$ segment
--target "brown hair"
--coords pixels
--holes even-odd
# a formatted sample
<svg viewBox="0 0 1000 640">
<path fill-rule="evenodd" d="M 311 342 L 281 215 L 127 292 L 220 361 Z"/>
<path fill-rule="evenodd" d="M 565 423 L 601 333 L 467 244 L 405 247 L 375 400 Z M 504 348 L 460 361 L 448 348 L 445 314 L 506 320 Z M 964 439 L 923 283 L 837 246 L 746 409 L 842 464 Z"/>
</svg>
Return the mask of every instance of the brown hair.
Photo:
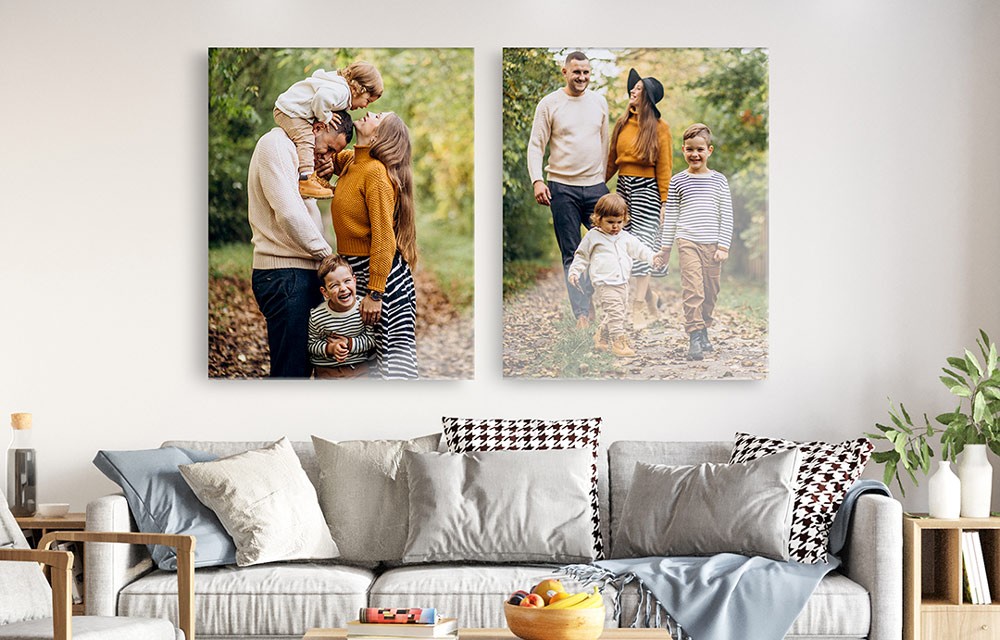
<svg viewBox="0 0 1000 640">
<path fill-rule="evenodd" d="M 617 216 L 622 216 L 624 225 L 628 223 L 630 218 L 626 201 L 617 193 L 612 192 L 604 195 L 597 201 L 593 212 L 590 217 L 590 221 L 593 226 L 597 226 L 602 218 Z"/>
<path fill-rule="evenodd" d="M 575 60 L 584 61 L 589 61 L 588 57 L 581 51 L 577 50 L 572 52 L 568 54 L 565 60 L 564 66 L 568 67 L 570 63 Z"/>
<path fill-rule="evenodd" d="M 659 142 L 657 134 L 657 129 L 659 120 L 654 113 L 651 98 L 647 95 L 645 86 L 640 82 L 642 89 L 642 99 L 637 106 L 636 113 L 639 131 L 633 148 L 640 159 L 647 164 L 655 165 L 659 155 Z M 631 112 L 628 108 L 625 113 L 619 118 L 615 125 L 612 136 L 611 143 L 612 149 L 617 144 L 618 136 L 629 118 Z"/>
<path fill-rule="evenodd" d="M 384 88 L 381 74 L 374 65 L 363 61 L 356 61 L 337 72 L 347 81 L 353 95 L 360 95 L 367 92 L 372 102 L 382 96 Z"/>
<path fill-rule="evenodd" d="M 705 139 L 707 144 L 712 145 L 712 135 L 711 131 L 707 125 L 700 123 L 696 123 L 689 126 L 683 133 L 683 142 L 695 137 L 701 137 Z"/>
<path fill-rule="evenodd" d="M 317 275 L 321 283 L 321 286 L 325 288 L 325 277 L 330 273 L 340 267 L 347 267 L 353 275 L 353 270 L 351 266 L 345 258 L 338 254 L 331 254 L 323 259 L 320 264 L 317 271 Z"/>
<path fill-rule="evenodd" d="M 369 152 L 371 157 L 381 162 L 385 167 L 396 194 L 393 228 L 396 239 L 397 249 L 412 269 L 416 266 L 418 258 L 417 254 L 415 224 L 415 211 L 413 187 L 412 148 L 408 129 L 400 117 L 392 112 L 386 112 L 379 125 L 375 142 L 371 146 Z"/>
</svg>

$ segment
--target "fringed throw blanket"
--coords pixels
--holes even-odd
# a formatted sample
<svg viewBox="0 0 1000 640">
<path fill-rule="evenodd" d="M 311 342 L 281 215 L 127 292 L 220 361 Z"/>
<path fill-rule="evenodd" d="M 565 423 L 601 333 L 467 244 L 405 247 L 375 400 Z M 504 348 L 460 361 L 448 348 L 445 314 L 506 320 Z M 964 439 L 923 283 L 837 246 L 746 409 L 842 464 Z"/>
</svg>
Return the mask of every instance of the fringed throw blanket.
<svg viewBox="0 0 1000 640">
<path fill-rule="evenodd" d="M 707 557 L 653 557 L 599 561 L 591 565 L 570 565 L 559 570 L 581 581 L 614 586 L 618 592 L 614 603 L 616 619 L 621 615 L 621 596 L 626 585 L 636 582 L 640 598 L 638 611 L 630 626 L 665 627 L 675 640 L 727 640 L 740 637 L 752 637 L 756 640 L 782 640 L 823 577 L 841 565 L 839 555 L 846 542 L 851 517 L 858 497 L 869 492 L 891 496 L 885 485 L 878 481 L 860 480 L 848 491 L 830 530 L 827 563 L 803 564 L 725 553 Z"/>
</svg>

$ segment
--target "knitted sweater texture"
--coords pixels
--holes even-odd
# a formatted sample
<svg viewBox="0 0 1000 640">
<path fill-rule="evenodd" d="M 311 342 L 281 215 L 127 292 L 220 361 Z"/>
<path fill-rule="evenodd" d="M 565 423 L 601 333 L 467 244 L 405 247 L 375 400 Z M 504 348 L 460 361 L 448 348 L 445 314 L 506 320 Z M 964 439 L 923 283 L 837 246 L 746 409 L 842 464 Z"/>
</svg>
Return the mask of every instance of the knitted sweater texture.
<svg viewBox="0 0 1000 640">
<path fill-rule="evenodd" d="M 574 186 L 593 186 L 603 182 L 603 162 L 608 144 L 608 108 L 606 99 L 601 95 L 589 90 L 580 96 L 569 96 L 563 88 L 546 95 L 539 103 L 536 108 L 527 150 L 527 161 L 530 179 L 534 182 L 543 179 L 542 169 L 545 147 L 549 147 L 549 162 L 545 168 L 551 181 Z"/>
<path fill-rule="evenodd" d="M 248 219 L 252 230 L 253 256 L 253 269 L 297 268 L 316 269 L 322 258 L 332 253 L 332 249 L 323 236 L 320 212 L 313 199 L 303 200 L 298 191 L 298 162 L 295 145 L 280 128 L 274 128 L 259 139 L 250 162 L 248 174 Z"/>
<path fill-rule="evenodd" d="M 669 125 L 662 120 L 657 120 L 658 157 L 654 166 L 636 156 L 635 144 L 639 131 L 638 117 L 632 113 L 621 130 L 616 141 L 610 147 L 606 175 L 608 179 L 617 170 L 620 175 L 642 177 L 656 177 L 661 202 L 666 201 L 672 172 L 672 141 Z"/>
<path fill-rule="evenodd" d="M 384 165 L 370 156 L 368 146 L 340 152 L 335 159 L 335 170 L 339 175 L 331 206 L 332 216 L 338 251 L 341 255 L 370 257 L 369 289 L 384 292 L 397 247 L 394 231 L 395 191 Z"/>
</svg>

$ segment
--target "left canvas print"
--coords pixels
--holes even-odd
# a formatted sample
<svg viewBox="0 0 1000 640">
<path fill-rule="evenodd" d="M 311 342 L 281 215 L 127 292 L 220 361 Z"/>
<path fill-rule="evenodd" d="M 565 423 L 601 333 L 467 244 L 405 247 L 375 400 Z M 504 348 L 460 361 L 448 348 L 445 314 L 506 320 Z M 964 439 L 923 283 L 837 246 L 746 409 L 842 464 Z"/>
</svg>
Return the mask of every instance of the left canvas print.
<svg viewBox="0 0 1000 640">
<path fill-rule="evenodd" d="M 209 48 L 208 371 L 209 378 L 394 379 L 464 379 L 473 377 L 473 168 L 473 49 L 413 49 Z"/>
</svg>

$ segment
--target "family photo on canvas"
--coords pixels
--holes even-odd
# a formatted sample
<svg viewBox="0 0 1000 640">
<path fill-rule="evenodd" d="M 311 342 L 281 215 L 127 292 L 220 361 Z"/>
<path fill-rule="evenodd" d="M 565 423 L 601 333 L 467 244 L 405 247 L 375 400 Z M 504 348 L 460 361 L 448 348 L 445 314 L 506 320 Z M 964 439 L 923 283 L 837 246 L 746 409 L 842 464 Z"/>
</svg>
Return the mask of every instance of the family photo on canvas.
<svg viewBox="0 0 1000 640">
<path fill-rule="evenodd" d="M 212 49 L 210 57 L 209 376 L 340 379 L 358 378 L 399 379 L 472 377 L 472 147 L 471 50 Z M 470 80 L 465 89 L 449 90 L 457 99 L 445 107 L 436 104 L 436 93 L 465 75 Z"/>
<path fill-rule="evenodd" d="M 661 379 L 761 379 L 767 373 L 767 51 L 758 49 L 504 49 L 504 376 L 514 377 Z"/>
</svg>

